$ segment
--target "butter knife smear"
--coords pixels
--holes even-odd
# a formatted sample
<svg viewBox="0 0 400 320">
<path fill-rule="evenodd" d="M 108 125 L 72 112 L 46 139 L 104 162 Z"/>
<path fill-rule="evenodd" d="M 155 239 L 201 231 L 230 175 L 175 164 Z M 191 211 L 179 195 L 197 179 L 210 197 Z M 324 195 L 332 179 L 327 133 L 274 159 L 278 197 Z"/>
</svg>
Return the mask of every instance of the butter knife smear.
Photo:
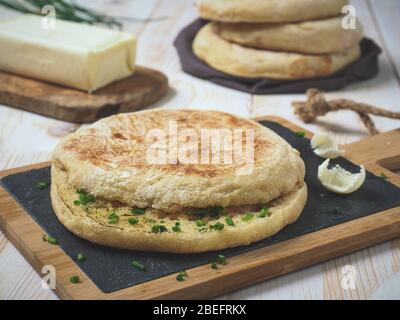
<svg viewBox="0 0 400 320">
<path fill-rule="evenodd" d="M 57 19 L 54 28 L 46 28 L 42 26 L 42 17 L 30 15 L 25 15 L 21 18 L 0 22 L 0 43 L 1 47 L 0 62 L 0 70 L 20 75 L 71 87 L 91 92 L 112 82 L 126 77 L 132 74 L 135 68 L 135 59 L 136 41 L 133 35 L 126 33 L 63 20 Z"/>
<path fill-rule="evenodd" d="M 328 169 L 330 159 L 326 159 L 318 168 L 318 178 L 324 187 L 330 191 L 341 194 L 347 194 L 351 193 L 355 191 L 361 187 L 365 180 L 366 174 L 364 167 L 361 164 L 359 173 L 352 173 L 337 165 L 331 169 Z"/>
</svg>

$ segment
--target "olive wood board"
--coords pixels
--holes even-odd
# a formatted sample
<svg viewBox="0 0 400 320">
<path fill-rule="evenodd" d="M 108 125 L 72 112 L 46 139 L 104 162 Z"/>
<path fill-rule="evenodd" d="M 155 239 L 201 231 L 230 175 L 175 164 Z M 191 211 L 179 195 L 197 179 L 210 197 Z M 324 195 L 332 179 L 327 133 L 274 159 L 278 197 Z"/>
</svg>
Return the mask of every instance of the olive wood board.
<svg viewBox="0 0 400 320">
<path fill-rule="evenodd" d="M 56 287 L 55 291 L 60 298 L 66 299 L 200 299 L 212 297 L 244 287 L 348 253 L 400 236 L 400 206 L 396 207 L 314 232 L 228 258 L 229 263 L 213 271 L 208 264 L 186 270 L 190 276 L 183 282 L 178 282 L 173 274 L 110 293 L 104 293 L 82 272 L 78 265 L 57 246 L 50 245 L 42 240 L 43 229 L 24 210 L 9 193 L 0 186 L 0 228 L 40 275 L 43 265 L 52 265 L 57 269 Z M 400 177 L 390 171 L 398 169 L 400 165 L 400 130 L 394 130 L 345 145 L 341 146 L 347 159 L 357 164 L 363 164 L 372 174 L 379 175 L 384 172 L 395 186 L 400 186 Z M 274 121 L 294 131 L 305 131 L 308 138 L 312 137 L 311 133 L 281 118 L 269 116 L 255 119 Z M 49 166 L 51 162 L 46 162 L 0 172 L 0 178 L 8 175 Z M 82 282 L 78 284 L 71 284 L 70 277 L 75 274 L 80 274 Z"/>
<path fill-rule="evenodd" d="M 4 72 L 0 72 L 0 104 L 11 106 L 15 108 L 36 113 L 56 119 L 78 123 L 83 123 L 92 122 L 107 116 L 118 113 L 135 111 L 146 107 L 158 101 L 168 93 L 168 80 L 166 76 L 159 71 L 145 67 L 137 66 L 134 74 L 121 80 L 112 83 L 91 93 L 79 90 L 24 77 Z"/>
</svg>

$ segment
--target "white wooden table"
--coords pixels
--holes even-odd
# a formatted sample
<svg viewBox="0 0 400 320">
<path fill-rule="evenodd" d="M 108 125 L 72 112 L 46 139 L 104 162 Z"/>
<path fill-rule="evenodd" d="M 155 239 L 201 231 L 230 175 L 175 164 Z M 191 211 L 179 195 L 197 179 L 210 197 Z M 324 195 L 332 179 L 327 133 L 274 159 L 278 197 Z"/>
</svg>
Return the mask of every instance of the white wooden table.
<svg viewBox="0 0 400 320">
<path fill-rule="evenodd" d="M 110 1 L 87 0 L 82 3 L 112 15 L 121 15 L 139 18 L 150 18 L 165 17 L 161 21 L 148 23 L 126 23 L 124 29 L 138 35 L 138 64 L 150 66 L 161 70 L 169 76 L 171 90 L 170 94 L 154 106 L 165 108 L 184 108 L 217 109 L 248 117 L 252 117 L 271 114 L 281 116 L 314 132 L 320 130 L 330 130 L 337 134 L 340 143 L 347 143 L 367 136 L 366 131 L 357 116 L 350 112 L 340 112 L 327 115 L 314 124 L 304 125 L 292 114 L 291 101 L 295 99 L 304 99 L 304 95 L 252 95 L 228 89 L 193 77 L 182 72 L 175 49 L 172 43 L 179 30 L 196 18 L 195 6 L 188 0 L 128 0 Z M 234 292 L 228 293 L 220 298 L 228 299 L 368 299 L 378 287 L 400 273 L 400 238 L 299 271 L 264 282 L 260 284 Z M 366 82 L 354 84 L 339 92 L 328 93 L 328 98 L 343 97 L 365 102 L 392 110 L 400 111 L 400 33 L 399 29 L 400 1 L 396 0 L 374 1 L 370 0 L 353 0 L 357 15 L 363 24 L 366 35 L 374 39 L 384 51 L 380 58 L 380 75 L 374 79 Z M 50 159 L 51 151 L 61 138 L 78 127 L 73 124 L 55 120 L 4 106 L 0 106 L 0 170 L 43 161 Z M 41 278 L 0 231 L 0 299 L 58 299 L 53 292 L 41 288 Z M 342 268 L 347 265 L 354 266 L 356 273 L 355 288 L 346 290 L 342 286 Z M 379 130 L 386 131 L 400 127 L 400 122 L 381 118 L 374 118 Z M 8 18 L 19 14 L 0 8 L 0 19 Z"/>
</svg>

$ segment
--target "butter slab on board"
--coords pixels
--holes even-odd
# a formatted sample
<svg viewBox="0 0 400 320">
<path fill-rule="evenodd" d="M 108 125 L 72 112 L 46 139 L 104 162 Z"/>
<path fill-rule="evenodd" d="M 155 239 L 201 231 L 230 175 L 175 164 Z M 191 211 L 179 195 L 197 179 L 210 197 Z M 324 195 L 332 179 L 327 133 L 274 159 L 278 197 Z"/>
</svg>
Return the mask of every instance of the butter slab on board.
<svg viewBox="0 0 400 320">
<path fill-rule="evenodd" d="M 0 44 L 1 48 L 0 61 L 0 70 L 28 77 L 71 87 L 90 92 L 105 86 L 110 83 L 128 76 L 134 72 L 135 66 L 135 57 L 136 41 L 133 35 L 126 33 L 58 19 L 54 29 L 47 29 L 42 27 L 42 17 L 30 15 L 24 15 L 23 17 L 6 21 L 0 23 Z"/>
</svg>

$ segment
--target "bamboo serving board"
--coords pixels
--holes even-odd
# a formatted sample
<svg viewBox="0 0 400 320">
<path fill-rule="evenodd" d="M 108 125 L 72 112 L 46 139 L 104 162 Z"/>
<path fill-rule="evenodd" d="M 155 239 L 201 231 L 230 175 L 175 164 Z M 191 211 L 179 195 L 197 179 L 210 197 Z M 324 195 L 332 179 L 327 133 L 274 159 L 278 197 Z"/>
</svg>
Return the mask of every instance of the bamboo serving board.
<svg viewBox="0 0 400 320">
<path fill-rule="evenodd" d="M 167 94 L 168 90 L 168 78 L 162 73 L 153 69 L 137 66 L 136 71 L 133 75 L 113 83 L 90 94 L 82 91 L 36 80 L 22 77 L 8 73 L 0 72 L 0 104 L 8 105 L 20 109 L 36 113 L 61 120 L 79 123 L 91 122 L 110 115 L 123 112 L 129 112 L 141 109 L 159 100 Z"/>
<path fill-rule="evenodd" d="M 7 237 L 25 257 L 40 275 L 43 265 L 52 265 L 57 269 L 56 292 L 60 298 L 67 299 L 180 299 L 209 298 L 317 263 L 387 240 L 400 236 L 400 206 L 292 239 L 229 258 L 229 263 L 217 270 L 210 271 L 209 264 L 187 270 L 190 276 L 185 282 L 178 282 L 174 274 L 107 294 L 102 292 L 58 246 L 54 246 L 42 241 L 43 230 L 16 202 L 4 189 L 0 187 L 0 227 Z M 373 136 L 344 146 L 345 157 L 357 164 L 363 164 L 370 172 L 379 175 L 383 172 L 390 178 L 390 182 L 400 187 L 400 177 L 390 171 L 400 167 L 400 129 Z M 283 119 L 275 117 L 265 117 L 255 119 L 276 121 L 294 131 L 305 131 L 307 137 L 311 137 L 310 133 Z M 47 166 L 51 163 L 47 162 L 0 172 L 0 177 L 15 173 Z M 79 274 L 82 282 L 78 284 L 70 284 L 70 276 Z"/>
</svg>

